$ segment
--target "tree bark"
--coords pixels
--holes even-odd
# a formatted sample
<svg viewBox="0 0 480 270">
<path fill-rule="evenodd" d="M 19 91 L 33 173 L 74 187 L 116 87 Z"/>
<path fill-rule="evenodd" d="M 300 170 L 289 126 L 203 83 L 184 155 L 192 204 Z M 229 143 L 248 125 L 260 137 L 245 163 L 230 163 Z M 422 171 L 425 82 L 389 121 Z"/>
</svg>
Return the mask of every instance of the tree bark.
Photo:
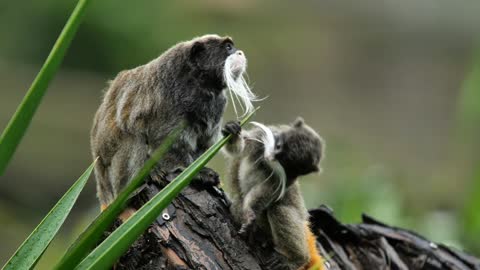
<svg viewBox="0 0 480 270">
<path fill-rule="evenodd" d="M 285 258 L 273 250 L 272 244 L 261 238 L 261 233 L 257 233 L 246 240 L 237 233 L 238 229 L 233 222 L 223 190 L 215 188 L 199 190 L 192 187 L 187 187 L 118 261 L 114 268 L 119 269 L 145 270 L 156 269 L 180 269 L 237 270 L 278 269 Z M 310 211 L 312 228 L 317 237 L 317 245 L 326 261 L 326 269 L 400 269 L 462 270 L 471 269 L 480 270 L 480 260 L 470 255 L 430 241 L 413 232 L 385 225 L 365 215 L 361 224 L 345 225 L 338 221 L 329 208 L 324 206 Z M 131 201 L 130 205 L 137 209 L 157 193 L 161 188 L 151 180 Z M 119 219 L 114 227 L 120 225 Z"/>
</svg>

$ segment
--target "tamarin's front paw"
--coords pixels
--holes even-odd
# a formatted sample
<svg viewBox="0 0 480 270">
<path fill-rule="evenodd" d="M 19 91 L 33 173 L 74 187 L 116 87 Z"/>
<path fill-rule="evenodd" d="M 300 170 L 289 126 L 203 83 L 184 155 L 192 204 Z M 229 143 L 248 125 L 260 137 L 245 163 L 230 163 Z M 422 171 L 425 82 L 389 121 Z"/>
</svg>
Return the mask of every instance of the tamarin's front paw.
<svg viewBox="0 0 480 270">
<path fill-rule="evenodd" d="M 212 169 L 205 167 L 204 168 L 200 170 L 200 171 L 194 179 L 192 183 L 197 186 L 199 185 L 202 187 L 209 187 L 216 186 L 220 184 L 220 179 L 218 173 L 217 173 Z"/>
<path fill-rule="evenodd" d="M 224 126 L 222 130 L 222 134 L 225 136 L 232 134 L 233 135 L 238 135 L 240 134 L 242 129 L 239 121 L 228 121 Z"/>
</svg>

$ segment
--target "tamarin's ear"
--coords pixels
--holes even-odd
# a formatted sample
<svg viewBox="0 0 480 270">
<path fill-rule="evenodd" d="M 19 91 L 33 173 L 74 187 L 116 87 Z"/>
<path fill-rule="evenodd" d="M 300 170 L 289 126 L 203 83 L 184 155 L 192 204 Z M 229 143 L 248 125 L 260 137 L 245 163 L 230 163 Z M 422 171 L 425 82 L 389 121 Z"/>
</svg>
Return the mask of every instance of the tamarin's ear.
<svg viewBox="0 0 480 270">
<path fill-rule="evenodd" d="M 301 117 L 297 117 L 297 119 L 293 122 L 293 126 L 296 127 L 302 127 L 304 123 L 304 119 Z"/>
<path fill-rule="evenodd" d="M 190 52 L 190 58 L 193 59 L 194 59 L 199 56 L 199 54 L 205 50 L 206 49 L 204 44 L 201 42 L 196 41 L 192 46 Z"/>
</svg>

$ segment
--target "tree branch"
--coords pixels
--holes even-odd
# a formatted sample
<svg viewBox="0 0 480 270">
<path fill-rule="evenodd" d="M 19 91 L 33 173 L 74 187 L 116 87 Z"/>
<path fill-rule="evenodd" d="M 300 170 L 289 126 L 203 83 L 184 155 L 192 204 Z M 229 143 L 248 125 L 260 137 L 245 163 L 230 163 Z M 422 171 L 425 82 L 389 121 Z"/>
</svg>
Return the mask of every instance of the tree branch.
<svg viewBox="0 0 480 270">
<path fill-rule="evenodd" d="M 220 189 L 199 190 L 188 186 L 157 219 L 116 264 L 115 269 L 145 270 L 150 269 L 176 269 L 241 270 L 280 269 L 276 265 L 286 260 L 283 256 L 275 252 L 272 247 L 259 233 L 246 240 L 237 234 L 238 229 L 234 224 L 223 193 Z M 312 228 L 317 237 L 317 244 L 326 260 L 327 269 L 401 269 L 464 270 L 471 269 L 480 270 L 480 260 L 463 252 L 457 251 L 440 244 L 433 243 L 413 232 L 385 225 L 364 214 L 362 224 L 344 225 L 334 217 L 332 211 L 323 205 L 322 207 L 310 211 Z M 131 206 L 137 209 L 157 193 L 161 189 L 151 182 L 131 200 Z"/>
</svg>

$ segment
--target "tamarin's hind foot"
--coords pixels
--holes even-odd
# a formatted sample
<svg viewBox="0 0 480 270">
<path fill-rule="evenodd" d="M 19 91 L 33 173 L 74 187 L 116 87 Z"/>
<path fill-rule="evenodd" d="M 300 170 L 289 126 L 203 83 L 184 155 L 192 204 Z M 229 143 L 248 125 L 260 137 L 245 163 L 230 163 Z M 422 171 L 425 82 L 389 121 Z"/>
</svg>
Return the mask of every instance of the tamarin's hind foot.
<svg viewBox="0 0 480 270">
<path fill-rule="evenodd" d="M 218 173 L 217 173 L 212 169 L 207 167 L 203 167 L 200 171 L 194 178 L 192 182 L 194 186 L 202 188 L 206 188 L 210 187 L 217 186 L 220 184 L 220 179 Z"/>
<path fill-rule="evenodd" d="M 222 129 L 222 134 L 225 136 L 232 134 L 233 135 L 238 135 L 240 134 L 242 129 L 239 121 L 230 121 L 226 123 Z"/>
<path fill-rule="evenodd" d="M 249 232 L 251 227 L 254 223 L 256 219 L 256 215 L 254 211 L 251 209 L 246 209 L 245 211 L 244 209 L 243 222 L 240 229 L 238 233 L 241 235 L 246 236 L 248 232 Z"/>
<path fill-rule="evenodd" d="M 151 180 L 160 182 L 163 181 L 167 181 L 169 182 L 174 179 L 174 176 L 171 180 L 171 174 L 157 167 L 154 167 L 150 174 L 151 178 Z"/>
</svg>

